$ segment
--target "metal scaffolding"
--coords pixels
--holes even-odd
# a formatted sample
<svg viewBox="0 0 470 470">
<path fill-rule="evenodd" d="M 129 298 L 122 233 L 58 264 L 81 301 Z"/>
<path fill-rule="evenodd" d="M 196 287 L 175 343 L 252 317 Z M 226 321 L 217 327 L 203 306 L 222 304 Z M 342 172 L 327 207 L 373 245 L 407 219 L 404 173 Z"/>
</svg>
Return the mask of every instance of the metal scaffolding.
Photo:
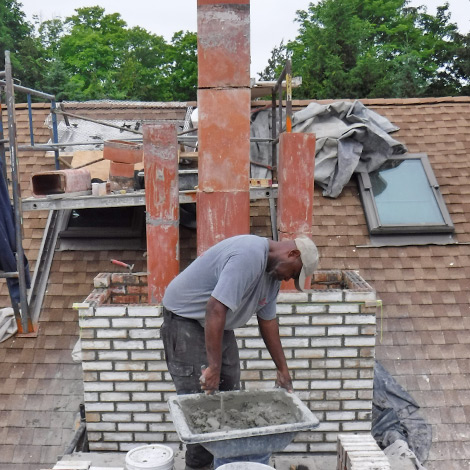
<svg viewBox="0 0 470 470">
<path fill-rule="evenodd" d="M 5 51 L 5 71 L 0 73 L 0 97 L 5 96 L 5 102 L 7 110 L 8 130 L 8 139 L 4 136 L 2 109 L 0 105 L 0 157 L 2 161 L 3 172 L 2 177 L 5 181 L 5 186 L 11 190 L 11 204 L 13 209 L 14 219 L 16 271 L 8 272 L 0 271 L 0 278 L 18 278 L 20 300 L 19 304 L 12 298 L 12 306 L 14 310 L 20 334 L 31 334 L 35 332 L 27 290 L 27 279 L 29 275 L 26 271 L 25 258 L 23 246 L 23 215 L 18 160 L 18 148 L 16 129 L 15 104 L 15 92 L 25 93 L 27 97 L 29 116 L 30 142 L 30 148 L 35 150 L 31 101 L 31 95 L 51 101 L 51 112 L 56 108 L 55 96 L 44 93 L 15 84 L 13 79 L 10 55 L 10 51 Z M 56 116 L 53 112 L 52 116 L 53 128 L 53 140 L 57 144 L 57 125 Z M 54 148 L 56 169 L 59 169 L 58 149 Z M 8 172 L 7 153 L 9 154 L 9 166 L 10 172 Z"/>
<path fill-rule="evenodd" d="M 125 194 L 112 194 L 97 196 L 77 194 L 57 195 L 44 198 L 28 198 L 22 200 L 19 180 L 18 151 L 28 151 L 37 150 L 54 152 L 56 169 L 60 170 L 59 150 L 71 146 L 87 145 L 91 142 L 59 143 L 57 115 L 62 115 L 66 121 L 69 117 L 132 132 L 137 136 L 126 139 L 142 141 L 142 131 L 130 129 L 70 113 L 56 106 L 55 96 L 15 84 L 13 78 L 9 51 L 5 51 L 5 71 L 0 73 L 0 99 L 4 93 L 8 114 L 8 138 L 4 137 L 2 118 L 1 98 L 0 102 L 0 158 L 3 163 L 3 177 L 8 188 L 9 179 L 6 154 L 9 154 L 11 181 L 10 189 L 15 222 L 17 271 L 11 272 L 0 272 L 0 278 L 18 278 L 20 289 L 20 305 L 12 303 L 17 320 L 19 333 L 27 335 L 35 332 L 44 294 L 38 293 L 36 284 L 45 288 L 56 239 L 50 241 L 47 248 L 44 247 L 49 231 L 54 232 L 55 219 L 65 209 L 132 206 L 145 205 L 145 189 Z M 260 82 L 252 84 L 252 97 L 272 94 L 272 135 L 268 138 L 251 138 L 251 142 L 263 142 L 270 143 L 272 147 L 272 159 L 270 168 L 272 172 L 272 183 L 267 187 L 250 187 L 250 199 L 269 199 L 273 238 L 277 237 L 275 200 L 277 196 L 276 172 L 277 168 L 276 155 L 276 147 L 283 129 L 283 92 L 286 92 L 285 102 L 286 112 L 286 131 L 291 132 L 292 102 L 292 88 L 300 85 L 301 79 L 292 77 L 289 59 L 277 82 Z M 42 244 L 37 260 L 29 296 L 27 291 L 23 244 L 23 211 L 49 210 L 50 212 Z M 36 144 L 34 137 L 31 96 L 49 100 L 51 105 L 52 135 L 52 143 Z M 30 139 L 29 145 L 18 145 L 16 138 L 15 99 L 15 92 L 24 93 L 27 97 Z M 178 144 L 197 147 L 198 136 L 186 135 L 190 132 L 197 132 L 197 129 L 183 129 L 178 135 Z M 180 190 L 180 204 L 194 203 L 196 192 L 189 190 Z M 40 275 L 39 271 L 44 272 L 45 279 L 39 279 Z M 197 159 L 197 151 L 192 153 Z M 95 140 L 93 144 L 102 143 Z M 45 267 L 46 261 L 49 267 Z"/>
</svg>

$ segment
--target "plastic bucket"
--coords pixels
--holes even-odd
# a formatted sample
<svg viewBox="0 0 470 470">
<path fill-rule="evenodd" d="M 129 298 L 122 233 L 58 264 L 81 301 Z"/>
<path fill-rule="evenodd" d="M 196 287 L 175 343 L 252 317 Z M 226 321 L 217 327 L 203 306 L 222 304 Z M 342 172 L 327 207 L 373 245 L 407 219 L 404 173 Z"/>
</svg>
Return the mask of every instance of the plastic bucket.
<svg viewBox="0 0 470 470">
<path fill-rule="evenodd" d="M 253 462 L 246 462 L 239 461 L 227 463 L 217 467 L 217 470 L 273 470 L 273 467 L 264 464 Z"/>
<path fill-rule="evenodd" d="M 127 453 L 125 459 L 127 470 L 172 470 L 174 463 L 174 452 L 170 447 L 159 444 L 153 444 L 151 445 L 147 445 L 134 448 Z"/>
</svg>

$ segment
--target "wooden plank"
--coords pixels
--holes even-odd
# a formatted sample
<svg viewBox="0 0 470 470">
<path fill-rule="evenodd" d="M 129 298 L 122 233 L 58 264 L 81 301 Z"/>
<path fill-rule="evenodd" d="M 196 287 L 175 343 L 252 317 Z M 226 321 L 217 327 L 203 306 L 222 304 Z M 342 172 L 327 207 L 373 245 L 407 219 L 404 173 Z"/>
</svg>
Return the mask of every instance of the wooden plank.
<svg viewBox="0 0 470 470">
<path fill-rule="evenodd" d="M 197 159 L 198 157 L 198 152 L 179 152 L 179 159 L 185 158 L 186 159 Z"/>
<path fill-rule="evenodd" d="M 94 161 L 99 159 L 103 157 L 103 150 L 84 150 L 82 151 L 74 151 L 71 164 L 73 168 L 75 168 Z M 90 172 L 92 178 L 98 178 L 106 182 L 109 178 L 109 174 L 110 160 L 104 160 L 97 163 L 94 163 L 86 167 Z"/>
<path fill-rule="evenodd" d="M 250 187 L 272 187 L 272 179 L 258 178 L 250 178 Z"/>
</svg>

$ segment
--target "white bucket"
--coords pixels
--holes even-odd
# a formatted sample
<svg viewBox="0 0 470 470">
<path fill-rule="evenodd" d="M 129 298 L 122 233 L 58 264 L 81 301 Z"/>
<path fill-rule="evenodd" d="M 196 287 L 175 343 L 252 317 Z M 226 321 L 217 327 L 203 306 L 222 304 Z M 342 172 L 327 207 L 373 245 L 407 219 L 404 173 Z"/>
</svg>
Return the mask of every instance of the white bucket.
<svg viewBox="0 0 470 470">
<path fill-rule="evenodd" d="M 239 461 L 235 462 L 232 462 L 224 464 L 218 467 L 217 470 L 273 470 L 273 467 L 261 463 L 253 462 L 246 462 Z"/>
<path fill-rule="evenodd" d="M 125 459 L 127 470 L 172 470 L 174 463 L 174 452 L 170 447 L 159 444 L 153 444 L 151 445 L 146 445 L 134 448 L 127 453 Z"/>
</svg>

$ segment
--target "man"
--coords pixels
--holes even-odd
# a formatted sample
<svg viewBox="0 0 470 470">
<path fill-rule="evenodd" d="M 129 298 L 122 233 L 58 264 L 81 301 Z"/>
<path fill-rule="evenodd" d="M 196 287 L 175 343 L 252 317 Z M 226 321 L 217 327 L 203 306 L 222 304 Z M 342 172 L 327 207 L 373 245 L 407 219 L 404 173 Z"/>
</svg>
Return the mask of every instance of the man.
<svg viewBox="0 0 470 470">
<path fill-rule="evenodd" d="M 236 390 L 240 389 L 240 364 L 237 345 L 233 330 L 244 325 L 256 313 L 261 335 L 277 369 L 276 385 L 292 392 L 292 382 L 281 343 L 276 315 L 276 300 L 282 280 L 295 279 L 296 289 L 303 290 L 305 278 L 313 274 L 318 262 L 318 253 L 315 244 L 309 238 L 304 237 L 278 242 L 252 235 L 241 235 L 224 240 L 212 247 L 200 256 L 170 283 L 163 298 L 164 316 L 162 332 L 167 364 L 178 394 Z M 207 468 L 212 462 L 213 456 L 200 445 L 187 445 L 186 462 L 187 468 Z"/>
</svg>

